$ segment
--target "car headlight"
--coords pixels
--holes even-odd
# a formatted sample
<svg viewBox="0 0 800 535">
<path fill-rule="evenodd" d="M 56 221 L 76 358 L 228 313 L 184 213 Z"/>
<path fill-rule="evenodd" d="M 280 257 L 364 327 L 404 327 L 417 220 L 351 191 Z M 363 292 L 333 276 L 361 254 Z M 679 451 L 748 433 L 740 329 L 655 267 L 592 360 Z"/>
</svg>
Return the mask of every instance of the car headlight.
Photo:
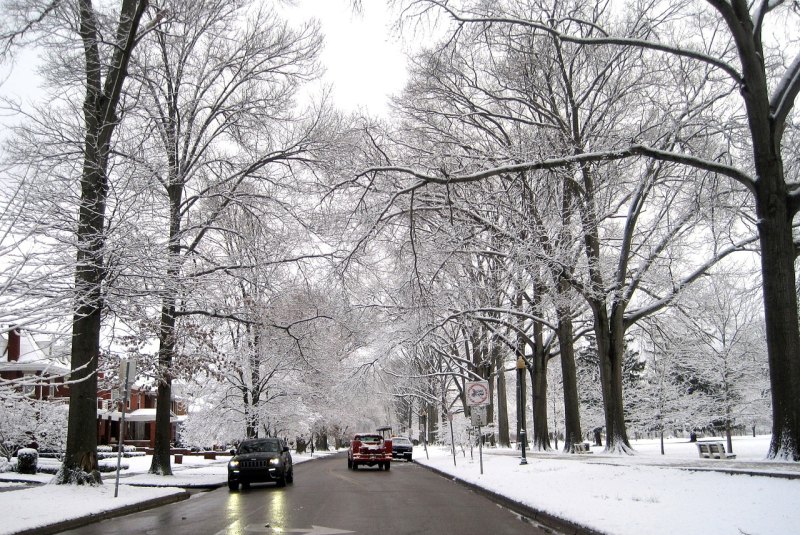
<svg viewBox="0 0 800 535">
<path fill-rule="evenodd" d="M 228 463 L 228 467 L 232 469 L 235 469 L 239 467 L 239 461 L 237 460 L 232 460 Z"/>
<path fill-rule="evenodd" d="M 280 459 L 278 458 L 273 458 L 269 460 L 269 464 L 273 466 L 278 466 L 280 463 Z"/>
</svg>

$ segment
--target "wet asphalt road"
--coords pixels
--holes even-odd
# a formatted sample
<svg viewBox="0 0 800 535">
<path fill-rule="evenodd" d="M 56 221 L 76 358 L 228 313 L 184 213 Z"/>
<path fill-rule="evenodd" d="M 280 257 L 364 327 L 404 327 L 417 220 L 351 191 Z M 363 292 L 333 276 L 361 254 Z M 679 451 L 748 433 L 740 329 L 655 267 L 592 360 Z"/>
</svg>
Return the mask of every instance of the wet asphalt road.
<svg viewBox="0 0 800 535">
<path fill-rule="evenodd" d="M 489 499 L 414 464 L 394 461 L 389 472 L 363 466 L 356 471 L 347 469 L 345 456 L 339 455 L 295 465 L 295 483 L 279 489 L 272 484 L 253 484 L 250 489 L 231 492 L 225 487 L 212 491 L 195 494 L 188 500 L 126 516 L 103 521 L 63 533 L 86 535 L 126 534 L 215 535 L 275 534 L 296 533 L 310 535 L 366 534 L 375 535 L 446 534 L 471 535 L 542 534 L 554 532 L 541 529 L 514 513 L 495 504 Z"/>
</svg>

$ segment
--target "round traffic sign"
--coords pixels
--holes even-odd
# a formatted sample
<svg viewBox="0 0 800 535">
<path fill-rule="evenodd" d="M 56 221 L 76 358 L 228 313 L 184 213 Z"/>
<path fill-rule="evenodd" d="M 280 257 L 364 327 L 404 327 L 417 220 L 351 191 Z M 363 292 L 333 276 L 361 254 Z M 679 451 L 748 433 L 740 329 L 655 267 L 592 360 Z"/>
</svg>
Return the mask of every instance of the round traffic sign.
<svg viewBox="0 0 800 535">
<path fill-rule="evenodd" d="M 467 383 L 467 404 L 470 406 L 477 406 L 489 404 L 489 389 L 488 382 L 484 381 Z"/>
</svg>

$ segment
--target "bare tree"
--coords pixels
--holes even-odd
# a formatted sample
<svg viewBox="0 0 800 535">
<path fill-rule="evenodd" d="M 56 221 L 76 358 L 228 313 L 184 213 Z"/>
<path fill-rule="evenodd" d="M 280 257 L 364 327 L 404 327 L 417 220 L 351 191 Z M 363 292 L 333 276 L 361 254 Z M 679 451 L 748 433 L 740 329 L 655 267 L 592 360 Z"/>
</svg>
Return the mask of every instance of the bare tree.
<svg viewBox="0 0 800 535">
<path fill-rule="evenodd" d="M 782 142 L 785 132 L 793 126 L 787 120 L 800 90 L 800 57 L 785 58 L 792 48 L 769 47 L 763 25 L 769 20 L 775 20 L 779 32 L 797 22 L 796 6 L 787 2 L 760 1 L 751 7 L 743 0 L 708 0 L 707 8 L 688 2 L 667 7 L 656 4 L 630 16 L 648 26 L 661 25 L 674 32 L 678 25 L 668 26 L 671 21 L 684 26 L 688 15 L 696 16 L 706 30 L 726 32 L 726 39 L 695 40 L 685 45 L 659 38 L 654 34 L 619 35 L 603 30 L 600 24 L 571 17 L 558 20 L 510 15 L 484 3 L 431 0 L 411 3 L 427 9 L 434 5 L 447 13 L 459 29 L 467 25 L 509 25 L 547 34 L 564 43 L 572 43 L 602 50 L 636 49 L 649 52 L 658 57 L 705 66 L 710 71 L 703 83 L 721 88 L 724 94 L 730 86 L 737 87 L 744 116 L 738 120 L 734 108 L 726 115 L 735 127 L 718 131 L 723 138 L 726 132 L 742 133 L 733 143 L 742 142 L 743 148 L 724 152 L 721 158 L 691 151 L 685 144 L 665 146 L 634 142 L 594 152 L 584 152 L 459 174 L 438 174 L 410 169 L 402 170 L 422 183 L 456 184 L 505 173 L 568 166 L 584 166 L 588 163 L 642 156 L 663 162 L 674 162 L 700 171 L 724 176 L 746 188 L 752 197 L 752 205 L 757 217 L 761 256 L 773 407 L 773 432 L 769 457 L 800 460 L 800 398 L 796 391 L 800 382 L 800 333 L 797 320 L 797 299 L 795 291 L 793 220 L 800 204 L 784 165 Z M 581 29 L 594 28 L 590 33 L 575 31 L 575 22 Z"/>
<path fill-rule="evenodd" d="M 73 322 L 72 349 L 72 379 L 77 381 L 70 387 L 70 407 L 66 453 L 58 479 L 60 483 L 81 483 L 91 473 L 89 481 L 98 481 L 96 450 L 97 369 L 103 304 L 102 287 L 104 279 L 104 244 L 106 195 L 108 190 L 108 162 L 114 130 L 118 122 L 118 107 L 133 50 L 137 42 L 137 30 L 149 2 L 145 1 L 125 0 L 120 8 L 119 21 L 109 64 L 102 58 L 100 48 L 104 43 L 99 31 L 97 14 L 89 1 L 78 1 L 79 33 L 84 46 L 86 93 L 84 104 L 84 130 L 85 134 L 84 161 L 81 179 L 81 203 L 76 236 L 78 249 L 75 279 L 76 307 Z"/>
<path fill-rule="evenodd" d="M 26 394 L 28 390 L 48 388 L 47 381 L 27 377 L 19 380 L 0 380 L 0 405 L 3 409 L 0 413 L 0 455 L 10 460 L 18 448 L 35 444 L 38 449 L 62 450 L 65 446 L 66 438 L 68 407 L 66 403 L 49 399 L 40 399 Z"/>
<path fill-rule="evenodd" d="M 207 307 L 193 305 L 194 298 L 183 289 L 196 286 L 200 279 L 235 271 L 244 266 L 216 264 L 212 252 L 207 261 L 186 263 L 190 259 L 205 257 L 201 245 L 210 234 L 217 233 L 223 214 L 251 194 L 269 199 L 269 188 L 244 188 L 248 182 L 281 183 L 281 175 L 291 162 L 310 159 L 321 118 L 319 114 L 300 115 L 292 103 L 300 84 L 314 75 L 315 61 L 321 42 L 317 27 L 311 24 L 295 30 L 262 7 L 254 10 L 252 2 L 205 1 L 173 3 L 168 21 L 150 34 L 132 68 L 141 99 L 135 104 L 142 117 L 141 129 L 137 132 L 138 152 L 130 152 L 131 159 L 147 169 L 148 175 L 162 187 L 168 237 L 165 242 L 163 284 L 159 293 L 161 305 L 156 441 L 151 473 L 170 474 L 170 404 L 178 318 Z"/>
<path fill-rule="evenodd" d="M 691 294 L 683 297 L 672 318 L 662 318 L 663 329 L 671 331 L 669 346 L 659 348 L 659 352 L 669 359 L 673 365 L 667 371 L 672 382 L 681 388 L 683 401 L 694 414 L 699 427 L 717 429 L 725 433 L 728 451 L 732 451 L 731 433 L 733 429 L 751 421 L 750 410 L 764 405 L 759 403 L 753 406 L 767 386 L 766 367 L 766 349 L 760 317 L 761 310 L 754 291 L 741 285 L 741 280 L 732 281 L 730 274 L 721 274 L 701 285 Z M 743 279 L 739 273 L 736 279 Z"/>
<path fill-rule="evenodd" d="M 96 483 L 100 481 L 96 455 L 96 416 L 97 374 L 105 273 L 104 260 L 106 204 L 109 186 L 108 169 L 113 137 L 120 120 L 119 106 L 132 54 L 140 36 L 140 25 L 148 6 L 148 1 L 124 0 L 115 18 L 113 13 L 101 13 L 88 1 L 80 0 L 76 2 L 51 2 L 41 5 L 26 2 L 10 5 L 4 20 L 8 27 L 3 33 L 4 50 L 8 51 L 14 42 L 37 34 L 40 42 L 57 43 L 68 49 L 78 37 L 82 47 L 80 55 L 82 62 L 77 71 L 82 73 L 84 90 L 82 123 L 83 147 L 77 157 L 82 158 L 79 213 L 75 230 L 77 254 L 74 284 L 74 306 L 72 340 L 72 379 L 66 455 L 57 480 L 61 483 Z M 48 33 L 51 28 L 59 28 L 66 31 L 64 40 L 59 41 L 59 33 Z M 107 32 L 114 36 L 109 39 L 104 37 Z M 157 23 L 160 15 L 152 20 Z"/>
</svg>

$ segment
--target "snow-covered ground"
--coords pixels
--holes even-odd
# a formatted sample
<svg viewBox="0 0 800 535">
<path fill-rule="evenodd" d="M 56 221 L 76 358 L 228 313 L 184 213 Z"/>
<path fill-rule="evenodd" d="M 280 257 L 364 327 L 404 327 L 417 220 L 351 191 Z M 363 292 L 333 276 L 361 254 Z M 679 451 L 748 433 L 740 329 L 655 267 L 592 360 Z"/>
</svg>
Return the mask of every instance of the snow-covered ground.
<svg viewBox="0 0 800 535">
<path fill-rule="evenodd" d="M 775 477 L 784 474 L 800 476 L 800 464 L 764 461 L 770 437 L 735 437 L 733 445 L 736 460 L 699 459 L 696 445 L 682 440 L 668 441 L 662 457 L 658 441 L 639 441 L 633 443 L 637 456 L 604 455 L 601 448 L 593 448 L 592 455 L 568 456 L 558 453 L 527 453 L 527 465 L 520 465 L 520 451 L 491 449 L 484 450 L 482 476 L 478 449 L 456 452 L 455 465 L 451 451 L 440 448 L 429 448 L 429 460 L 423 451 L 415 451 L 415 460 L 539 510 L 598 531 L 618 535 L 701 533 L 705 535 L 767 535 L 800 533 L 800 480 Z M 708 468 L 723 468 L 735 473 L 719 473 Z M 773 475 L 749 475 L 756 472 Z"/>
<path fill-rule="evenodd" d="M 520 465 L 520 451 L 486 448 L 483 458 L 483 472 L 481 476 L 478 449 L 457 452 L 455 463 L 449 449 L 428 447 L 429 460 L 421 447 L 415 448 L 415 460 L 548 513 L 609 534 L 647 534 L 702 533 L 706 535 L 767 535 L 797 533 L 800 524 L 800 479 L 747 475 L 754 472 L 776 476 L 784 474 L 800 475 L 800 464 L 763 461 L 769 437 L 737 437 L 734 442 L 735 460 L 718 461 L 698 458 L 696 446 L 683 440 L 669 441 L 663 457 L 656 441 L 633 442 L 638 455 L 621 457 L 606 455 L 597 447 L 592 455 L 568 456 L 558 453 L 527 453 L 528 465 Z M 120 482 L 119 497 L 114 499 L 114 474 L 104 474 L 105 484 L 99 487 L 78 487 L 49 485 L 10 490 L 16 483 L 0 483 L 0 509 L 3 513 L 0 534 L 9 534 L 182 492 L 181 487 L 221 484 L 226 481 L 226 457 L 214 461 L 185 456 L 183 465 L 173 465 L 175 475 L 167 478 L 147 475 L 151 457 L 124 459 L 129 466 Z M 0 478 L 30 480 L 30 476 L 2 473 Z M 743 473 L 734 474 L 714 472 L 707 468 L 722 468 Z M 37 481 L 48 482 L 53 476 L 36 475 Z M 294 455 L 295 463 L 308 460 L 308 456 Z"/>
</svg>

